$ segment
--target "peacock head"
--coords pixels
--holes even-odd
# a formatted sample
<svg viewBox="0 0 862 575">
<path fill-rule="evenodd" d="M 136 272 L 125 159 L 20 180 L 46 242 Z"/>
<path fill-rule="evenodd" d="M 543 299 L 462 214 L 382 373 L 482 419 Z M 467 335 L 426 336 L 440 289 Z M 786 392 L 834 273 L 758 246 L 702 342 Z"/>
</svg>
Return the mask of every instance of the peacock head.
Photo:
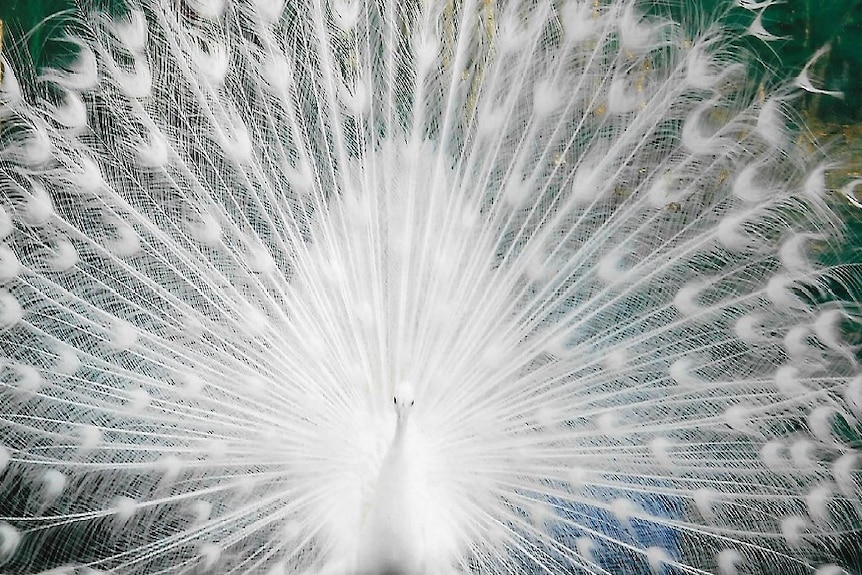
<svg viewBox="0 0 862 575">
<path fill-rule="evenodd" d="M 393 401 L 398 419 L 402 421 L 406 420 L 415 402 L 414 389 L 412 383 L 405 381 L 401 381 L 395 388 L 393 396 Z"/>
</svg>

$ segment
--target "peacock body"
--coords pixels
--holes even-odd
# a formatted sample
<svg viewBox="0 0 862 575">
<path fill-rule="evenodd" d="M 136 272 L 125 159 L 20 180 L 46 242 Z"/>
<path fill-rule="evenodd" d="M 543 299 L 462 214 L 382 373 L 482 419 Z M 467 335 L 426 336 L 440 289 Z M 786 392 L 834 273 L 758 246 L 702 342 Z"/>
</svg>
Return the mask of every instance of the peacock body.
<svg viewBox="0 0 862 575">
<path fill-rule="evenodd" d="M 341 575 L 766 573 L 836 575 L 854 570 L 843 551 L 860 539 L 862 453 L 842 430 L 858 429 L 862 403 L 858 350 L 847 337 L 859 324 L 859 304 L 846 296 L 847 269 L 821 264 L 816 255 L 843 238 L 828 180 L 829 158 L 801 142 L 789 105 L 796 90 L 815 89 L 807 77 L 769 93 L 758 89 L 730 31 L 715 23 L 673 22 L 665 8 L 627 0 L 531 2 L 344 0 L 133 0 L 122 15 L 84 6 L 68 43 L 78 54 L 69 65 L 32 74 L 4 62 L 0 111 L 0 570 L 21 575 L 60 566 L 63 573 L 299 573 Z"/>
</svg>

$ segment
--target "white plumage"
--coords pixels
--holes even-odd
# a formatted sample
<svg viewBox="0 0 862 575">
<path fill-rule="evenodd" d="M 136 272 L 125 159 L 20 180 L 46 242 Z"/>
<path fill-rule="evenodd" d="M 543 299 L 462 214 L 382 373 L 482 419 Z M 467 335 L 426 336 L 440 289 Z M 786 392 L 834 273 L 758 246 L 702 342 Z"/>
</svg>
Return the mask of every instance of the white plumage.
<svg viewBox="0 0 862 575">
<path fill-rule="evenodd" d="M 358 555 L 357 573 L 379 573 L 395 575 L 425 573 L 425 565 L 430 559 L 425 557 L 425 534 L 422 530 L 421 519 L 424 511 L 421 507 L 425 500 L 424 494 L 427 489 L 419 472 L 419 463 L 415 455 L 415 447 L 409 422 L 409 414 L 415 402 L 408 382 L 402 382 L 394 398 L 397 420 L 395 434 L 380 467 L 367 513 L 361 522 Z"/>
<path fill-rule="evenodd" d="M 528 573 L 786 575 L 852 573 L 850 549 L 859 541 L 862 391 L 857 351 L 846 336 L 859 328 L 859 304 L 844 294 L 849 270 L 820 263 L 817 254 L 843 240 L 828 181 L 830 161 L 804 143 L 788 106 L 798 87 L 819 92 L 808 66 L 796 84 L 770 94 L 752 84 L 749 64 L 721 25 L 673 21 L 663 6 L 623 0 L 602 1 L 136 0 L 124 16 L 85 9 L 68 42 L 78 53 L 72 65 L 31 75 L 4 62 L 0 113 L 0 570 L 27 574 L 61 565 L 67 572 L 419 575 Z"/>
</svg>

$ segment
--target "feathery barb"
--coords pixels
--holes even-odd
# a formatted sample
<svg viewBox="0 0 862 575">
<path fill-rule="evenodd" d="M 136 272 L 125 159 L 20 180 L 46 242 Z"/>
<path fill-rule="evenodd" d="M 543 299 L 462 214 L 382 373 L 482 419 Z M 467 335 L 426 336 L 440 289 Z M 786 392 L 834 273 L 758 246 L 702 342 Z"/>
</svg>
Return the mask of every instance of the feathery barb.
<svg viewBox="0 0 862 575">
<path fill-rule="evenodd" d="M 716 24 L 674 23 L 663 8 L 632 1 L 338 0 L 134 0 L 124 15 L 83 8 L 65 43 L 78 54 L 67 66 L 31 73 L 3 62 L 0 117 L 0 571 L 21 575 L 63 565 L 65 572 L 379 575 L 518 574 L 842 574 L 853 570 L 842 550 L 859 539 L 862 391 L 858 352 L 845 335 L 859 326 L 859 305 L 837 293 L 847 275 L 815 256 L 841 240 L 840 220 L 830 206 L 826 159 L 800 144 L 787 107 L 799 84 L 759 94 L 728 30 Z"/>
</svg>

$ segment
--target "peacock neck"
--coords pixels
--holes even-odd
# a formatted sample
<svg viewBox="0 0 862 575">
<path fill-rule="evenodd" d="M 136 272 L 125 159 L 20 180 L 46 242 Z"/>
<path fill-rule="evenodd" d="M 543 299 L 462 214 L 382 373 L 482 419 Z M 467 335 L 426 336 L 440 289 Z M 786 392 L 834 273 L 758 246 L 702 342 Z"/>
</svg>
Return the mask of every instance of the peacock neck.
<svg viewBox="0 0 862 575">
<path fill-rule="evenodd" d="M 407 416 L 399 414 L 396 420 L 396 429 L 392 441 L 390 450 L 393 450 L 402 446 L 406 440 L 407 430 Z"/>
</svg>

